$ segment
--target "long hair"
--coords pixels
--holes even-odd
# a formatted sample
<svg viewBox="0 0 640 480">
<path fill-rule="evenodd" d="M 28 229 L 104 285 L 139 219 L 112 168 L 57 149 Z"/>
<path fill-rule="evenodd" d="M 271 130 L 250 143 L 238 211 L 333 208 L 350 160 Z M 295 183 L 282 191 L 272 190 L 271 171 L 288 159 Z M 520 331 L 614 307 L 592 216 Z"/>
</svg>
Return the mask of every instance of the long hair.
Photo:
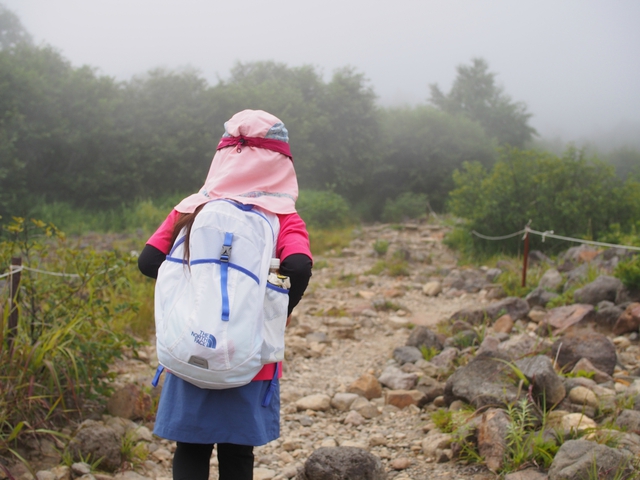
<svg viewBox="0 0 640 480">
<path fill-rule="evenodd" d="M 195 209 L 193 213 L 181 213 L 173 228 L 171 243 L 173 245 L 177 239 L 180 233 L 184 228 L 186 231 L 185 240 L 183 244 L 183 259 L 188 267 L 189 263 L 190 257 L 190 251 L 189 247 L 191 230 L 197 214 L 201 211 L 205 204 L 202 204 Z"/>
</svg>

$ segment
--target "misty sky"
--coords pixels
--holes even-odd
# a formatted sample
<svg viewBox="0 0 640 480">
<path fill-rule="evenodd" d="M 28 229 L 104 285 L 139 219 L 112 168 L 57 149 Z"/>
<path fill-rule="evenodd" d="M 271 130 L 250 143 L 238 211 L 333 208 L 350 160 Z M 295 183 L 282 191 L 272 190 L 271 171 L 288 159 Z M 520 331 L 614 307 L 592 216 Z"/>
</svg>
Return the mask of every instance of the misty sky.
<svg viewBox="0 0 640 480">
<path fill-rule="evenodd" d="M 447 92 L 455 76 L 455 67 L 477 56 L 485 58 L 512 99 L 525 102 L 533 116 L 531 123 L 545 137 L 561 136 L 565 140 L 579 140 L 617 131 L 640 139 L 640 0 L 322 0 L 239 1 L 199 0 L 0 0 L 5 6 L 17 14 L 38 43 L 48 43 L 59 49 L 75 66 L 87 64 L 98 68 L 100 73 L 125 80 L 155 67 L 178 68 L 195 67 L 213 84 L 227 77 L 231 66 L 238 61 L 274 60 L 291 66 L 314 65 L 329 79 L 333 69 L 349 65 L 366 75 L 383 105 L 425 103 L 429 96 L 429 84 L 436 83 Z"/>
</svg>

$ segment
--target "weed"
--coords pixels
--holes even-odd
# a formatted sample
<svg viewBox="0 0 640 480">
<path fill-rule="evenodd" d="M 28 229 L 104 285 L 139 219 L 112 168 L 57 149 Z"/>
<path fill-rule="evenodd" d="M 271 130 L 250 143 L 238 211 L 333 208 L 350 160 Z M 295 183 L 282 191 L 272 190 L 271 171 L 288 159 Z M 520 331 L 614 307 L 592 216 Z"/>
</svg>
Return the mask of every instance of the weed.
<svg viewBox="0 0 640 480">
<path fill-rule="evenodd" d="M 326 288 L 341 288 L 354 285 L 357 283 L 357 276 L 354 274 L 346 274 L 342 273 L 336 277 L 332 277 L 325 285 Z"/>
<path fill-rule="evenodd" d="M 320 270 L 326 268 L 327 268 L 330 266 L 328 261 L 323 259 L 319 260 L 314 261 L 313 268 L 315 270 Z"/>
<path fill-rule="evenodd" d="M 584 378 L 593 379 L 595 376 L 595 372 L 591 372 L 583 370 L 579 370 L 575 372 L 561 372 L 560 375 L 565 377 L 568 378 L 580 378 L 580 377 Z"/>
<path fill-rule="evenodd" d="M 427 361 L 429 361 L 439 353 L 438 349 L 434 347 L 428 347 L 425 345 L 421 345 L 419 348 L 422 354 L 423 358 Z"/>
<path fill-rule="evenodd" d="M 123 461 L 133 466 L 138 465 L 144 462 L 148 455 L 148 450 L 146 446 L 143 442 L 138 443 L 136 440 L 136 436 L 134 431 L 129 431 L 123 436 L 120 449 L 122 455 Z"/>
<path fill-rule="evenodd" d="M 379 256 L 383 256 L 387 253 L 389 245 L 389 242 L 385 240 L 376 240 L 373 245 L 374 250 Z"/>
<path fill-rule="evenodd" d="M 346 310 L 345 310 L 341 308 L 334 307 L 332 307 L 326 310 L 322 309 L 321 309 L 314 313 L 314 316 L 318 316 L 323 317 L 321 316 L 332 317 L 345 317 L 349 316 Z"/>
<path fill-rule="evenodd" d="M 382 260 L 381 260 L 377 262 L 376 263 L 372 268 L 365 272 L 366 275 L 379 275 L 386 271 L 387 266 L 386 262 Z"/>
<path fill-rule="evenodd" d="M 353 238 L 353 227 L 349 226 L 337 228 L 328 229 L 309 227 L 308 229 L 312 253 L 315 255 L 322 254 L 331 250 L 338 250 L 347 247 Z"/>
<path fill-rule="evenodd" d="M 533 430 L 538 422 L 532 410 L 532 406 L 527 399 L 522 399 L 515 403 L 507 406 L 507 413 L 511 421 L 508 428 L 506 438 L 507 448 L 503 472 L 515 471 L 524 464 L 530 462 L 548 468 L 551 464 L 559 448 L 559 442 L 553 439 L 545 438 L 544 427 L 546 421 L 543 416 L 542 428 L 537 431 Z"/>
</svg>

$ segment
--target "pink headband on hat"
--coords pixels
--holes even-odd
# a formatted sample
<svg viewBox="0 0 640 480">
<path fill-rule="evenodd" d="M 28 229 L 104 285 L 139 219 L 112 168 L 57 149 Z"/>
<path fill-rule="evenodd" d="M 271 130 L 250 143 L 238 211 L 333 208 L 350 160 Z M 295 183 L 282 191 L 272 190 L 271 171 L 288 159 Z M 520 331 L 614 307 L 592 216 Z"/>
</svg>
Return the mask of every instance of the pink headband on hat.
<svg viewBox="0 0 640 480">
<path fill-rule="evenodd" d="M 225 133 L 219 143 L 211 164 L 207 178 L 204 185 L 199 192 L 183 199 L 174 209 L 183 213 L 191 213 L 200 205 L 214 199 L 222 198 L 231 199 L 244 204 L 253 204 L 273 213 L 280 214 L 294 213 L 298 192 L 297 180 L 288 143 L 288 132 L 284 125 L 277 117 L 260 110 L 245 110 L 233 116 L 225 125 Z"/>
</svg>

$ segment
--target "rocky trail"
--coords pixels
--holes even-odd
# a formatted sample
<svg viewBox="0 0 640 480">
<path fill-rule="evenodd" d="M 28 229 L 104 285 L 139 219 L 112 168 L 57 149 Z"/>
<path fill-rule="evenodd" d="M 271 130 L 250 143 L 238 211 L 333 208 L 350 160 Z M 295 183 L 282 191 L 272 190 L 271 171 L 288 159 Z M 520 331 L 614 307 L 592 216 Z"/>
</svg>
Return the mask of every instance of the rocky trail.
<svg viewBox="0 0 640 480">
<path fill-rule="evenodd" d="M 497 269 L 465 269 L 458 267 L 455 256 L 442 243 L 445 227 L 427 223 L 406 225 L 400 228 L 387 225 L 364 226 L 357 230 L 348 248 L 315 257 L 314 275 L 287 331 L 287 350 L 281 389 L 281 439 L 255 449 L 255 480 L 319 480 L 304 468 L 316 451 L 336 452 L 335 446 L 349 452 L 365 452 L 369 457 L 349 461 L 375 462 L 371 475 L 356 478 L 408 480 L 435 479 L 460 479 L 485 480 L 501 478 L 486 467 L 499 471 L 504 450 L 493 451 L 488 447 L 505 442 L 490 435 L 480 447 L 486 460 L 484 464 L 456 462 L 450 436 L 437 431 L 430 415 L 440 408 L 458 409 L 461 399 L 481 411 L 498 402 L 515 401 L 516 395 L 505 399 L 512 386 L 497 385 L 495 392 L 472 393 L 467 398 L 463 391 L 472 387 L 446 380 L 463 376 L 456 365 L 479 366 L 482 362 L 470 362 L 477 350 L 454 342 L 439 333 L 439 322 L 456 323 L 462 336 L 481 330 L 471 326 L 475 311 L 495 321 L 486 331 L 480 349 L 495 351 L 497 356 L 531 347 L 535 332 L 547 311 L 541 306 L 529 307 L 523 299 L 507 299 L 493 312 L 491 307 L 500 296 L 500 289 L 492 281 Z M 86 463 L 60 466 L 62 444 L 44 443 L 38 446 L 38 480 L 87 479 L 170 479 L 173 443 L 152 436 L 154 402 L 159 392 L 147 389 L 157 364 L 153 346 L 142 348 L 137 358 L 127 358 L 113 367 L 117 373 L 116 392 L 109 402 L 108 409 L 69 433 L 74 435 L 73 445 L 83 453 L 92 450 L 107 460 L 94 470 Z M 601 399 L 637 385 L 629 369 L 640 364 L 637 327 L 614 338 L 620 362 L 600 382 L 603 386 L 578 381 L 565 389 L 590 389 Z M 555 384 L 544 392 L 557 395 L 568 417 L 572 411 L 585 412 L 585 397 L 574 398 Z M 438 355 L 427 362 L 415 347 L 406 345 L 425 332 L 433 337 Z M 589 309 L 583 304 L 584 310 L 550 318 L 546 328 L 567 328 L 585 319 Z M 508 480 L 543 480 L 548 476 L 536 470 L 512 473 Z M 480 415 L 472 423 L 481 430 L 492 422 L 491 416 Z M 14 478 L 29 479 L 34 477 L 18 464 L 13 471 Z M 216 457 L 212 457 L 211 479 L 217 479 Z M 482 384 L 486 370 L 470 374 Z M 612 375 L 626 379 L 614 384 Z M 616 310 L 618 317 L 625 308 L 624 303 Z M 466 358 L 465 362 L 454 363 L 456 357 Z M 614 307 L 614 301 L 598 310 Z M 424 339 L 414 345 L 426 345 Z"/>
</svg>

